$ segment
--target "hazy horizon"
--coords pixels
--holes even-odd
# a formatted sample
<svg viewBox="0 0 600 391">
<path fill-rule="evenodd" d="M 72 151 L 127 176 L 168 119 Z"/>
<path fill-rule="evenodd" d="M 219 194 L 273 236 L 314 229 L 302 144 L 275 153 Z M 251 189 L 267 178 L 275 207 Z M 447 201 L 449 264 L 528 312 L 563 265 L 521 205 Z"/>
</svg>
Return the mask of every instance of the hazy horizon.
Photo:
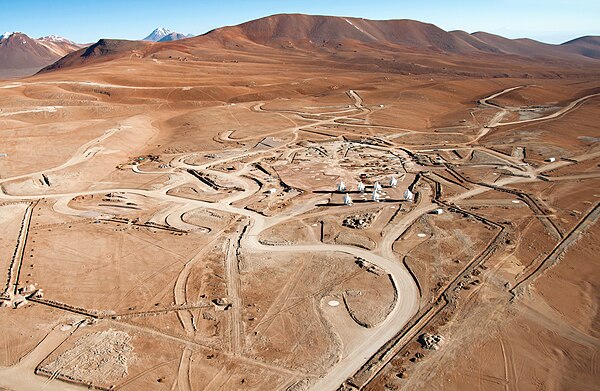
<svg viewBox="0 0 600 391">
<path fill-rule="evenodd" d="M 469 32 L 483 31 L 511 38 L 529 38 L 548 43 L 559 44 L 584 35 L 600 35 L 600 29 L 596 16 L 600 14 L 600 3 L 588 0 L 567 1 L 563 0 L 532 0 L 526 1 L 500 0 L 490 4 L 469 0 L 454 4 L 437 0 L 422 4 L 406 1 L 377 0 L 369 2 L 369 7 L 358 1 L 333 1 L 323 4 L 295 0 L 285 1 L 258 1 L 254 2 L 230 1 L 220 4 L 204 1 L 183 1 L 175 3 L 133 0 L 125 2 L 110 0 L 87 3 L 71 0 L 49 2 L 34 0 L 25 2 L 1 1 L 3 11 L 0 17 L 0 33 L 7 31 L 19 31 L 35 38 L 48 35 L 59 35 L 79 43 L 90 43 L 102 38 L 142 39 L 157 27 L 163 27 L 185 34 L 199 35 L 218 27 L 237 24 L 278 13 L 296 13 L 356 17 L 370 19 L 411 19 L 434 24 L 445 30 L 463 30 Z"/>
</svg>

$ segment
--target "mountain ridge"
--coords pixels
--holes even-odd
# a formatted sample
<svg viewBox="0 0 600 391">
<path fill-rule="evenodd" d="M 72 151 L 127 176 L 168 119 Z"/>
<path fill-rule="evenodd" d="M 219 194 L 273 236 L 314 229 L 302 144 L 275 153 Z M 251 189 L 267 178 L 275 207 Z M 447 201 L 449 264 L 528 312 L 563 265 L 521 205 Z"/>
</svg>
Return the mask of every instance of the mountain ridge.
<svg viewBox="0 0 600 391">
<path fill-rule="evenodd" d="M 323 40 L 330 41 L 357 40 L 363 43 L 377 43 L 391 45 L 411 46 L 464 54 L 480 50 L 498 53 L 531 56 L 533 48 L 535 55 L 558 55 L 561 47 L 567 46 L 579 38 L 558 45 L 545 43 L 526 38 L 511 39 L 485 32 L 466 33 L 462 34 L 458 31 L 446 31 L 433 24 L 407 19 L 372 20 L 360 18 L 296 14 L 278 14 L 250 21 L 234 26 L 221 27 L 206 34 L 231 34 L 231 30 L 235 30 L 245 38 L 261 44 L 271 45 L 280 40 L 292 40 L 316 43 Z M 468 38 L 463 34 L 469 34 Z"/>
<path fill-rule="evenodd" d="M 0 77 L 14 77 L 23 76 L 29 73 L 34 73 L 38 70 L 53 63 L 59 59 L 74 51 L 80 49 L 82 45 L 73 42 L 63 37 L 55 36 L 47 36 L 36 39 L 29 36 L 21 32 L 4 33 L 0 38 Z"/>
<path fill-rule="evenodd" d="M 195 52 L 224 49 L 250 52 L 266 49 L 279 51 L 296 49 L 298 54 L 317 53 L 327 53 L 338 61 L 342 59 L 339 54 L 354 52 L 364 62 L 371 64 L 381 60 L 381 54 L 400 55 L 454 56 L 468 62 L 474 58 L 492 61 L 509 58 L 535 65 L 541 60 L 551 63 L 558 61 L 566 63 L 588 63 L 600 60 L 600 37 L 583 37 L 558 45 L 548 44 L 529 39 L 510 39 L 484 32 L 468 33 L 460 30 L 446 31 L 432 24 L 408 19 L 374 20 L 358 18 L 295 14 L 277 14 L 236 25 L 217 28 L 198 36 L 187 39 L 176 44 L 172 41 L 162 42 L 111 40 L 99 40 L 94 53 L 74 52 L 43 70 L 43 72 L 86 63 L 86 59 L 93 62 L 119 57 L 120 51 L 122 56 L 160 56 L 160 52 L 175 51 L 183 57 L 193 57 Z M 393 64 L 392 69 L 399 69 L 399 64 Z"/>
</svg>

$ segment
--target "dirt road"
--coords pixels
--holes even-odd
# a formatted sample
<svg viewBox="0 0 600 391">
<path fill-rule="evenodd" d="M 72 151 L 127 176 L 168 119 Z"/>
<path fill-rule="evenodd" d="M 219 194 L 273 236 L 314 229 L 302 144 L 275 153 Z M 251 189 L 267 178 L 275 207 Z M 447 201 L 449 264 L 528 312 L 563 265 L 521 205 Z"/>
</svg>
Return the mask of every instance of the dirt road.
<svg viewBox="0 0 600 391">
<path fill-rule="evenodd" d="M 499 123 L 494 126 L 516 125 L 547 120 L 557 118 L 570 111 L 578 105 L 583 102 L 591 98 L 595 97 L 600 96 L 600 92 L 595 94 L 591 94 L 580 98 L 572 102 L 563 108 L 558 111 L 547 116 L 537 118 L 515 121 L 507 122 L 503 123 Z"/>
<path fill-rule="evenodd" d="M 260 151 L 237 150 L 224 157 L 199 165 L 184 163 L 192 154 L 183 154 L 169 162 L 175 179 L 156 191 L 131 188 L 98 189 L 72 193 L 30 195 L 26 196 L 5 194 L 0 186 L 0 200 L 21 201 L 25 200 L 58 199 L 55 210 L 62 213 L 90 217 L 89 211 L 80 211 L 68 207 L 69 200 L 77 196 L 93 194 L 118 193 L 135 194 L 165 202 L 171 205 L 164 213 L 164 221 L 183 230 L 192 230 L 196 227 L 182 221 L 183 214 L 198 208 L 230 213 L 238 217 L 242 216 L 249 219 L 248 228 L 240 235 L 240 248 L 246 251 L 267 252 L 320 253 L 342 253 L 362 258 L 388 273 L 398 293 L 398 298 L 387 318 L 369 333 L 350 350 L 345 351 L 340 361 L 330 368 L 326 374 L 311 385 L 313 390 L 334 390 L 357 370 L 387 342 L 399 332 L 418 310 L 419 292 L 415 281 L 393 250 L 394 243 L 417 219 L 438 207 L 430 198 L 424 199 L 412 210 L 407 213 L 384 234 L 376 251 L 369 251 L 355 246 L 317 243 L 274 246 L 263 244 L 258 239 L 265 230 L 277 224 L 284 223 L 316 207 L 319 200 L 312 200 L 272 217 L 268 217 L 232 204 L 250 197 L 260 190 L 255 182 L 244 176 L 248 172 L 250 163 L 244 163 L 245 167 L 237 172 L 225 173 L 211 168 L 223 163 L 244 158 L 267 156 L 270 152 Z M 167 195 L 168 191 L 180 185 L 193 182 L 194 178 L 185 172 L 189 169 L 202 171 L 240 188 L 214 203 Z M 294 133 L 293 139 L 276 148 L 282 151 L 296 141 L 298 130 L 330 124 L 370 111 L 364 107 L 362 99 L 354 90 L 347 93 L 354 101 L 355 109 L 345 114 L 341 112 L 323 119 L 313 120 L 310 124 L 290 127 L 277 132 Z M 110 129 L 100 136 L 81 146 L 69 160 L 53 169 L 2 179 L 0 183 L 18 179 L 33 177 L 45 172 L 63 169 L 88 159 L 92 159 L 102 149 L 93 149 L 100 142 L 118 130 Z M 238 238 L 230 238 L 229 252 L 226 258 L 229 294 L 235 307 L 241 307 L 239 276 L 235 274 L 237 266 L 234 242 Z M 527 120 L 510 123 L 500 123 L 507 110 L 487 102 L 491 99 L 523 86 L 516 86 L 481 99 L 480 103 L 500 110 L 478 134 L 473 143 L 486 135 L 491 127 L 533 121 Z M 232 353 L 241 356 L 243 344 L 242 319 L 237 310 L 232 312 Z M 402 158 L 405 169 L 417 172 L 421 169 L 404 147 L 391 147 L 369 146 L 374 149 L 384 149 Z M 186 303 L 185 288 L 191 265 L 199 258 L 195 257 L 184 268 L 174 287 L 177 304 Z M 539 181 L 535 174 L 543 171 L 531 170 L 527 177 L 510 177 L 499 180 L 495 185 L 500 186 L 521 182 Z M 491 190 L 491 187 L 479 186 L 446 200 L 452 202 L 468 198 Z M 45 381 L 32 374 L 31 368 L 24 366 L 16 366 L 6 369 L 0 369 L 0 378 L 3 373 L 19 373 L 26 372 L 39 383 Z M 557 113 L 537 120 L 555 118 L 567 112 L 595 94 L 578 99 Z M 187 332 L 193 332 L 193 321 L 185 316 L 180 318 Z M 180 386 L 184 386 L 186 369 L 182 366 Z M 141 175 L 146 174 L 137 167 L 133 171 Z M 189 353 L 184 352 L 183 363 L 189 358 Z M 555 166 L 546 165 L 545 171 Z M 53 333 L 48 343 L 55 337 Z"/>
</svg>

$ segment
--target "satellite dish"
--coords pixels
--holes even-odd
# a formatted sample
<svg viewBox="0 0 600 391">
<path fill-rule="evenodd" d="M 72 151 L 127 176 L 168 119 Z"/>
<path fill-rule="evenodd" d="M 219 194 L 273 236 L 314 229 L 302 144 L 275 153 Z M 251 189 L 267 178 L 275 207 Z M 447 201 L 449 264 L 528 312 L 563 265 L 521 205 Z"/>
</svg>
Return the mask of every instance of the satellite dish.
<svg viewBox="0 0 600 391">
<path fill-rule="evenodd" d="M 347 194 L 345 194 L 344 199 L 344 204 L 348 206 L 353 204 L 352 201 L 351 197 Z"/>
</svg>

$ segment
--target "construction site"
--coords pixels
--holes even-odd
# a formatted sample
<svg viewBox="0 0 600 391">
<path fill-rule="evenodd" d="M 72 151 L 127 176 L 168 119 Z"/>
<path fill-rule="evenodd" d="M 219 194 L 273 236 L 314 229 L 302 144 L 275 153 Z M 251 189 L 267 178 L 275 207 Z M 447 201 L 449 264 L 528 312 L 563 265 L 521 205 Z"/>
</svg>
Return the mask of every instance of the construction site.
<svg viewBox="0 0 600 391">
<path fill-rule="evenodd" d="M 92 66 L 61 70 L 18 81 L 0 83 L 0 135 L 3 155 L 0 161 L 0 268 L 5 278 L 0 299 L 0 389 L 17 390 L 332 390 L 595 389 L 600 366 L 598 333 L 600 166 L 600 82 L 595 73 L 582 70 L 577 80 L 543 77 L 472 78 L 456 74 L 407 74 L 371 73 L 355 69 L 326 70 L 300 61 L 267 71 L 258 58 L 226 62 L 209 60 L 183 64 L 170 52 L 151 58 L 126 57 Z M 191 66 L 203 72 L 185 72 Z"/>
</svg>

